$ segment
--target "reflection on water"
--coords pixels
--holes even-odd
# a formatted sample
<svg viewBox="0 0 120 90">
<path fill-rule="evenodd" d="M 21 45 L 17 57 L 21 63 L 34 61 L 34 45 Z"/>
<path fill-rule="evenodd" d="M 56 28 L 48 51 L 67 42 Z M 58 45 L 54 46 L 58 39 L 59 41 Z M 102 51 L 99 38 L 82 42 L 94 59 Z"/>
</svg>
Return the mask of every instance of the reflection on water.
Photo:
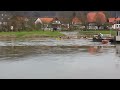
<svg viewBox="0 0 120 90">
<path fill-rule="evenodd" d="M 0 78 L 120 78 L 120 44 L 115 47 L 108 47 L 111 45 L 102 45 L 99 43 L 94 43 L 88 40 L 64 40 L 59 41 L 55 40 L 45 40 L 47 41 L 41 40 L 34 40 L 30 41 L 1 41 L 0 44 Z"/>
<path fill-rule="evenodd" d="M 110 50 L 108 49 L 113 49 L 111 48 L 105 48 L 97 46 L 93 47 L 95 46 L 86 46 L 88 47 L 84 46 L 83 47 L 81 46 L 0 46 L 0 58 L 9 58 L 7 57 L 12 58 L 19 57 L 17 58 L 25 57 L 33 55 L 36 55 L 41 54 L 41 55 L 45 54 L 49 55 L 47 54 L 75 54 L 80 53 L 84 54 L 84 53 L 96 55 L 104 54 L 108 52 Z"/>
</svg>

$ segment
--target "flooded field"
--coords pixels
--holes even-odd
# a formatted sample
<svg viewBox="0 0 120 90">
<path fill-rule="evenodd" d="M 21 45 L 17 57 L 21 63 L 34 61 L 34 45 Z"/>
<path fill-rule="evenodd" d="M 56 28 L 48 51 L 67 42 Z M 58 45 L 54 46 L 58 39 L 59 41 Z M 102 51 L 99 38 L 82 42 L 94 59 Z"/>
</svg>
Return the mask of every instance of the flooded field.
<svg viewBox="0 0 120 90">
<path fill-rule="evenodd" d="M 120 47 L 119 45 L 115 46 L 110 44 L 110 43 L 106 45 L 102 45 L 101 43 L 96 43 L 86 39 L 79 39 L 63 40 L 50 39 L 46 40 L 35 40 L 15 41 L 14 40 L 8 41 L 0 41 L 0 78 L 22 78 L 45 79 L 57 79 L 55 78 L 63 79 L 84 78 L 82 79 L 91 78 L 120 78 L 120 55 L 119 51 L 120 51 L 119 47 Z"/>
</svg>

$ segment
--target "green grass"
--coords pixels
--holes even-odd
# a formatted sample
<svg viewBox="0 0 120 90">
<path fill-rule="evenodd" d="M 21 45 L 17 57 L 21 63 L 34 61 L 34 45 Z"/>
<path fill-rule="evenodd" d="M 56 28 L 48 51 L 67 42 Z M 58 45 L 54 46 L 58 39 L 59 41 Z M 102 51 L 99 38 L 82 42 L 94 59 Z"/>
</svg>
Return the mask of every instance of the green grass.
<svg viewBox="0 0 120 90">
<path fill-rule="evenodd" d="M 88 30 L 86 31 L 80 31 L 79 34 L 82 35 L 93 35 L 101 33 L 104 34 L 112 34 L 110 35 L 115 36 L 116 35 L 116 31 L 114 30 Z"/>
<path fill-rule="evenodd" d="M 64 34 L 63 34 L 58 31 L 53 31 L 55 32 L 51 31 L 38 31 L 34 30 L 36 31 L 29 31 L 28 33 L 28 31 L 14 32 L 0 32 L 0 36 L 11 36 L 12 37 L 13 36 L 18 38 L 21 37 L 32 36 L 30 37 L 35 36 L 41 36 L 45 37 L 43 36 L 48 37 L 53 37 L 64 36 Z"/>
</svg>

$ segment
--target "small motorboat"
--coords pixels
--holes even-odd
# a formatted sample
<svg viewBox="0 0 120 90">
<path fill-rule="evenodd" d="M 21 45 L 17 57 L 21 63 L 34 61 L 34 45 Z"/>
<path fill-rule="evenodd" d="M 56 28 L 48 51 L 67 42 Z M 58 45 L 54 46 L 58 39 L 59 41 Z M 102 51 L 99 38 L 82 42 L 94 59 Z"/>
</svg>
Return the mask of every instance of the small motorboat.
<svg viewBox="0 0 120 90">
<path fill-rule="evenodd" d="M 100 42 L 105 39 L 97 38 L 93 37 L 93 42 Z"/>
<path fill-rule="evenodd" d="M 93 42 L 102 42 L 102 40 L 108 40 L 110 42 L 114 42 L 116 40 L 113 38 L 97 38 L 93 37 Z"/>
</svg>

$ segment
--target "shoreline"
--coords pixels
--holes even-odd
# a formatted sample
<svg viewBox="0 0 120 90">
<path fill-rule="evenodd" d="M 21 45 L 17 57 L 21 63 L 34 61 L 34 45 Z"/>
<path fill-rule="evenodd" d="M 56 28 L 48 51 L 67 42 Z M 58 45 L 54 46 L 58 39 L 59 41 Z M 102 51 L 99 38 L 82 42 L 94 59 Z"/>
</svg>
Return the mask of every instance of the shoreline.
<svg viewBox="0 0 120 90">
<path fill-rule="evenodd" d="M 102 48 L 116 48 L 116 45 L 73 45 L 69 46 L 65 45 L 67 46 L 63 45 L 51 46 L 43 45 L 40 45 L 36 46 L 6 46 L 9 47 L 34 47 L 47 48 L 57 48 L 55 47 L 60 48 L 93 48 L 97 49 Z M 0 46 L 3 47 L 7 47 L 5 46 Z"/>
<path fill-rule="evenodd" d="M 49 31 L 32 31 L 26 32 L 28 31 L 24 31 L 20 32 L 0 32 L 0 40 L 19 40 L 32 39 L 44 39 L 57 38 L 61 36 L 67 36 L 63 34 L 62 33 L 57 31 L 53 32 Z"/>
<path fill-rule="evenodd" d="M 34 36 L 31 36 L 27 37 L 29 36 L 25 37 L 21 37 L 9 36 L 0 36 L 0 40 L 2 41 L 13 40 L 37 40 L 35 39 L 39 40 L 37 39 L 41 40 L 52 39 L 56 39 L 58 37 L 54 37 L 44 36 L 36 36 L 38 37 Z"/>
</svg>

